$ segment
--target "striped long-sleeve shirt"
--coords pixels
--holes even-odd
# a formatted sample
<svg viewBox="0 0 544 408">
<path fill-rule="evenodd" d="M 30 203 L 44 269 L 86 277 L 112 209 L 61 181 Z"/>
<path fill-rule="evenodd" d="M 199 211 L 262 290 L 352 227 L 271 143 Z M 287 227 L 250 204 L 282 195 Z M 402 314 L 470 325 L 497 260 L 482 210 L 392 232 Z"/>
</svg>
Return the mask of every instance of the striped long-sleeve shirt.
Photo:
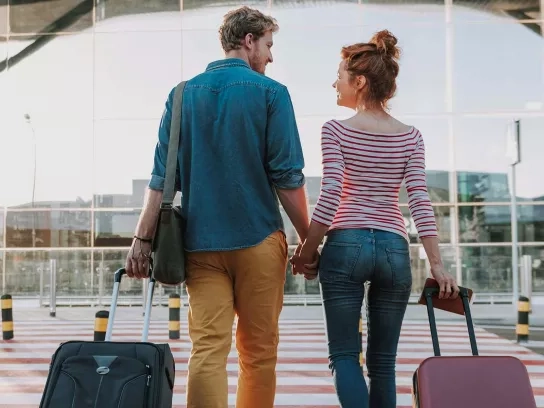
<svg viewBox="0 0 544 408">
<path fill-rule="evenodd" d="M 420 131 L 413 126 L 406 133 L 388 134 L 371 133 L 352 128 L 334 119 L 323 124 L 321 138 L 323 174 L 320 195 L 311 219 L 332 229 L 361 228 L 372 228 L 390 231 L 409 239 L 402 214 L 399 207 L 399 192 L 403 179 L 407 190 L 409 209 L 420 237 L 438 236 L 434 214 L 427 191 L 425 167 L 425 145 Z"/>
</svg>

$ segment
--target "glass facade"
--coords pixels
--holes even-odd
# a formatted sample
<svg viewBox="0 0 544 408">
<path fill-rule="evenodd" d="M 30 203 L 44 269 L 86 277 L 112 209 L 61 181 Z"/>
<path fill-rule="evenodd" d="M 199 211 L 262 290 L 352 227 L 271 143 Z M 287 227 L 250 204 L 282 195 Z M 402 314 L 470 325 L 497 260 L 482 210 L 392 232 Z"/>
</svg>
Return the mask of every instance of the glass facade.
<svg viewBox="0 0 544 408">
<path fill-rule="evenodd" d="M 544 81 L 543 0 L 508 0 L 497 2 L 469 0 L 249 0 L 69 0 L 20 2 L 0 0 L 0 290 L 17 296 L 42 297 L 47 292 L 52 267 L 56 272 L 57 296 L 76 299 L 98 299 L 111 293 L 112 272 L 123 265 L 150 175 L 158 127 L 168 92 L 180 81 L 200 73 L 210 61 L 223 58 L 217 31 L 225 12 L 244 3 L 276 17 L 280 25 L 273 49 L 274 63 L 268 67 L 267 75 L 287 85 L 292 95 L 305 154 L 311 210 L 318 199 L 321 172 L 320 129 L 325 120 L 350 116 L 351 112 L 337 106 L 333 88 L 341 45 L 368 40 L 375 31 L 387 28 L 397 36 L 402 54 L 397 94 L 391 103 L 391 114 L 421 129 L 427 148 L 427 179 L 440 233 L 441 250 L 446 266 L 462 284 L 474 288 L 480 296 L 512 293 L 512 175 L 507 150 L 507 128 L 515 118 L 521 121 L 521 161 L 515 168 L 518 255 L 532 256 L 533 293 L 544 293 L 544 137 Z M 420 292 L 429 268 L 402 190 L 400 201 L 411 243 L 415 295 Z M 288 269 L 285 293 L 319 295 L 317 283 L 291 276 Z M 127 280 L 122 287 L 125 298 L 142 294 L 141 284 Z M 296 244 L 296 233 L 285 216 L 289 243 Z"/>
</svg>

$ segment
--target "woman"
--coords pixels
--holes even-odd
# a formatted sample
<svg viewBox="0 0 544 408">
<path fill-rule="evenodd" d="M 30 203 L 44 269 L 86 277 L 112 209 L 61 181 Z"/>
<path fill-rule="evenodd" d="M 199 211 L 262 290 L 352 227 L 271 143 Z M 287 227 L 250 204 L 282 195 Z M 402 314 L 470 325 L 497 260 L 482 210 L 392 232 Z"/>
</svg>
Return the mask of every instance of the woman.
<svg viewBox="0 0 544 408">
<path fill-rule="evenodd" d="M 321 137 L 323 173 L 321 193 L 312 218 L 307 239 L 300 245 L 291 261 L 296 273 L 304 273 L 307 279 L 313 279 L 312 269 L 316 264 L 316 252 L 325 235 L 327 239 L 321 254 L 318 271 L 322 290 L 328 340 L 330 366 L 341 408 L 396 408 L 396 391 L 395 368 L 397 348 L 403 319 L 411 291 L 412 280 L 408 236 L 398 203 L 401 184 L 404 179 L 409 199 L 409 208 L 430 263 L 432 276 L 440 283 L 440 298 L 457 298 L 459 290 L 452 276 L 445 272 L 439 252 L 436 222 L 426 186 L 424 141 L 418 129 L 400 122 L 387 113 L 387 101 L 394 96 L 399 69 L 397 39 L 386 30 L 376 33 L 368 43 L 358 43 L 342 48 L 337 80 L 332 84 L 337 92 L 337 105 L 353 109 L 356 115 L 342 121 L 333 119 L 323 124 Z M 360 342 L 358 324 L 365 290 L 364 283 L 369 282 L 367 297 L 368 342 L 366 356 L 369 384 L 368 390 L 359 363 Z"/>
</svg>

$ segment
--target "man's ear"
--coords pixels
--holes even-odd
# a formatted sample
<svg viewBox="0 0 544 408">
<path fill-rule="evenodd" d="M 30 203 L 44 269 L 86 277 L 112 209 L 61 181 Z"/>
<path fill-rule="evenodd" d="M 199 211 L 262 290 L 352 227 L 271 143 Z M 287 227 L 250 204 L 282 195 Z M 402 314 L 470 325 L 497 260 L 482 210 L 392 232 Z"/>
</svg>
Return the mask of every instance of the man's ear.
<svg viewBox="0 0 544 408">
<path fill-rule="evenodd" d="M 243 46 L 248 49 L 252 49 L 254 47 L 255 41 L 254 37 L 252 33 L 248 33 L 244 38 L 242 44 L 243 42 Z"/>
</svg>

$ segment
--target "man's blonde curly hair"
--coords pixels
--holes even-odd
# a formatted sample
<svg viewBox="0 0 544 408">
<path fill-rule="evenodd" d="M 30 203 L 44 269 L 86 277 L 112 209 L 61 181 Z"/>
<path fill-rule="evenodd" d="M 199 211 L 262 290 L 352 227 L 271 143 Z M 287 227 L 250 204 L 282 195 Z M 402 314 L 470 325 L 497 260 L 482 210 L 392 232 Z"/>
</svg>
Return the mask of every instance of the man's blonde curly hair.
<svg viewBox="0 0 544 408">
<path fill-rule="evenodd" d="M 247 34 L 253 34 L 255 40 L 259 40 L 267 31 L 277 32 L 279 27 L 275 19 L 270 16 L 267 16 L 257 10 L 244 6 L 227 13 L 224 17 L 223 23 L 219 29 L 219 34 L 222 47 L 225 52 L 233 50 L 239 49 L 243 40 Z"/>
</svg>

